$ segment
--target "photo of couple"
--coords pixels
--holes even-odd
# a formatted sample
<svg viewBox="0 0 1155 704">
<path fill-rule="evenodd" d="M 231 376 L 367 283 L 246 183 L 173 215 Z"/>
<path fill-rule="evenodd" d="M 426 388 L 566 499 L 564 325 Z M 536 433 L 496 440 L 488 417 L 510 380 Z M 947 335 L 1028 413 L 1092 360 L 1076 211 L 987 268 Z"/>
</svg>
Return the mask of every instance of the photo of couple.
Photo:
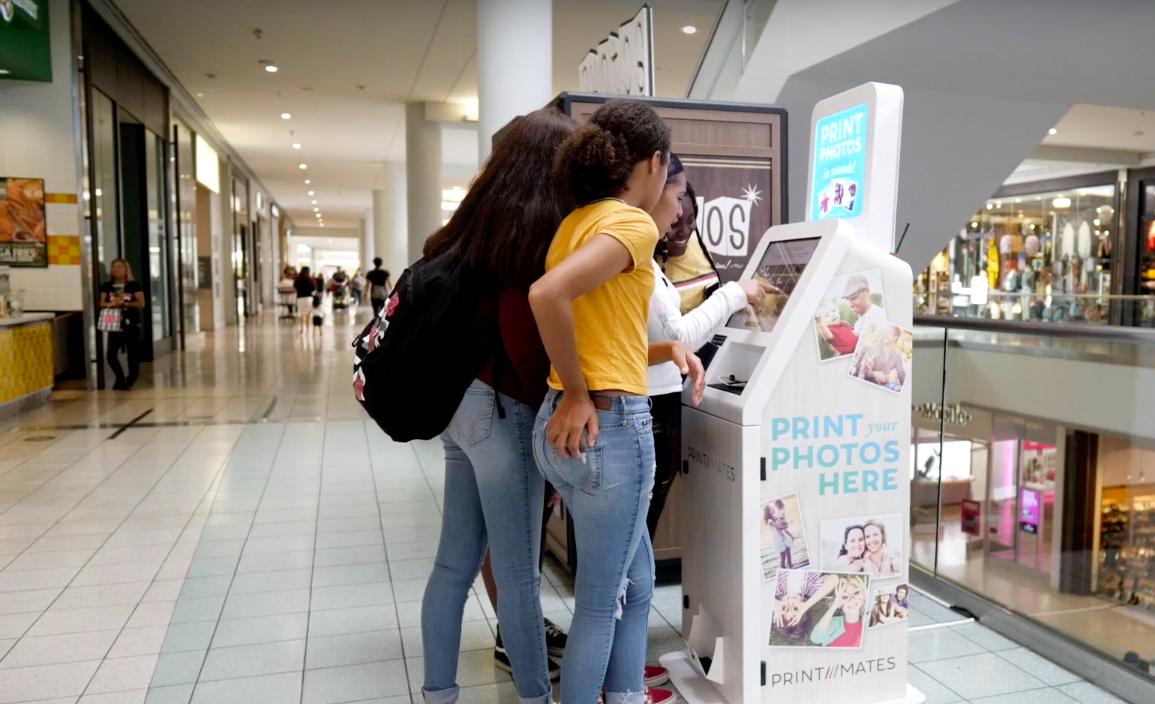
<svg viewBox="0 0 1155 704">
<path fill-rule="evenodd" d="M 867 616 L 870 577 L 862 574 L 848 574 L 803 570 L 780 570 L 777 574 L 769 642 L 770 647 L 795 648 L 835 648 L 854 649 L 861 648 Z"/>
<path fill-rule="evenodd" d="M 801 569 L 810 565 L 807 541 L 798 496 L 793 493 L 770 500 L 762 505 L 761 538 L 761 560 L 764 580 L 768 581 L 774 578 L 779 569 Z"/>
<path fill-rule="evenodd" d="M 824 520 L 821 525 L 821 566 L 823 570 L 867 574 L 876 578 L 903 577 L 905 529 L 901 514 L 892 514 L 881 516 Z"/>
<path fill-rule="evenodd" d="M 821 361 L 830 361 L 854 353 L 867 321 L 872 319 L 886 321 L 885 303 L 882 288 L 882 276 L 878 269 L 833 278 L 815 313 L 815 328 Z"/>
<path fill-rule="evenodd" d="M 907 584 L 900 584 L 896 587 L 876 587 L 871 600 L 873 605 L 868 624 L 869 629 L 904 622 L 909 618 L 910 605 L 909 594 L 909 588 Z"/>
</svg>

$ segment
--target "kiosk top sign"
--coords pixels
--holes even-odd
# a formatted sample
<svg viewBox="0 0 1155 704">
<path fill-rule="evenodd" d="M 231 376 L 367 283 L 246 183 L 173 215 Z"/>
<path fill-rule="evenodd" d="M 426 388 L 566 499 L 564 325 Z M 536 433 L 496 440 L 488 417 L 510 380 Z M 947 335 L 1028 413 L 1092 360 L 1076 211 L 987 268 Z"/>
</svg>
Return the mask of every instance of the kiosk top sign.
<svg viewBox="0 0 1155 704">
<path fill-rule="evenodd" d="M 635 16 L 621 25 L 617 31 L 612 32 L 584 57 L 579 65 L 580 90 L 588 92 L 633 96 L 654 96 L 653 21 L 651 6 L 647 3 L 643 5 Z"/>
<path fill-rule="evenodd" d="M 815 106 L 812 118 L 807 211 L 806 219 L 812 221 L 834 218 L 850 220 L 857 236 L 888 252 L 893 252 L 903 98 L 902 88 L 890 84 L 868 83 L 822 101 Z"/>
<path fill-rule="evenodd" d="M 817 137 L 815 141 L 814 166 L 810 197 L 810 220 L 838 217 L 849 219 L 857 216 L 866 199 L 865 178 L 868 141 L 869 105 L 863 104 L 819 119 L 815 126 Z"/>
</svg>

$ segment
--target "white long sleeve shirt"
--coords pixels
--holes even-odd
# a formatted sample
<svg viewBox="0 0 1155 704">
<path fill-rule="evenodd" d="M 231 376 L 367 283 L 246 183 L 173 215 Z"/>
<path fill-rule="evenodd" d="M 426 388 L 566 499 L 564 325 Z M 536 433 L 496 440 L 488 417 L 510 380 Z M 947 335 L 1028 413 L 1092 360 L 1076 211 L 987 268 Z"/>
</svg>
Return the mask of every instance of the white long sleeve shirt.
<svg viewBox="0 0 1155 704">
<path fill-rule="evenodd" d="M 648 342 L 681 341 L 692 350 L 697 350 L 715 334 L 733 314 L 744 309 L 747 304 L 746 294 L 736 282 L 727 283 L 706 299 L 702 305 L 683 316 L 681 312 L 681 298 L 675 287 L 655 262 L 654 267 L 657 277 L 649 308 L 648 327 Z M 649 367 L 647 381 L 648 395 L 652 396 L 680 392 L 682 388 L 682 377 L 678 368 L 672 361 Z"/>
</svg>

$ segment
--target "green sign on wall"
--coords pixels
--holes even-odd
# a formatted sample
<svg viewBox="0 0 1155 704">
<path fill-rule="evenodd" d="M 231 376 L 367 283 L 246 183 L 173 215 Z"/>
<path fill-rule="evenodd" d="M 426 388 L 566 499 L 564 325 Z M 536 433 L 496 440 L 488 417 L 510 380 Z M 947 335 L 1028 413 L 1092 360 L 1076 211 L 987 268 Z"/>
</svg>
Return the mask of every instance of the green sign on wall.
<svg viewBox="0 0 1155 704">
<path fill-rule="evenodd" d="M 48 0 L 0 0 L 0 79 L 13 79 L 52 82 Z"/>
</svg>

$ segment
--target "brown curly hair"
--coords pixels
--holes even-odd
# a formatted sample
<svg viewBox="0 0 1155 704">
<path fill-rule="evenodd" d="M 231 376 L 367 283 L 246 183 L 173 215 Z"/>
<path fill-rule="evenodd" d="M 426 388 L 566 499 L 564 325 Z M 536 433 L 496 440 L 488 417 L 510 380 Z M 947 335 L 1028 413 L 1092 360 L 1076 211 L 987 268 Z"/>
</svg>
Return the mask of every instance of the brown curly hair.
<svg viewBox="0 0 1155 704">
<path fill-rule="evenodd" d="M 655 152 L 661 152 L 664 164 L 668 161 L 671 141 L 670 129 L 650 106 L 638 100 L 616 99 L 603 104 L 591 117 L 589 123 L 581 127 L 566 140 L 555 159 L 554 172 L 556 179 L 567 188 L 575 204 L 579 207 L 603 198 L 616 196 L 623 192 L 634 167 L 637 163 L 650 159 Z"/>
</svg>

